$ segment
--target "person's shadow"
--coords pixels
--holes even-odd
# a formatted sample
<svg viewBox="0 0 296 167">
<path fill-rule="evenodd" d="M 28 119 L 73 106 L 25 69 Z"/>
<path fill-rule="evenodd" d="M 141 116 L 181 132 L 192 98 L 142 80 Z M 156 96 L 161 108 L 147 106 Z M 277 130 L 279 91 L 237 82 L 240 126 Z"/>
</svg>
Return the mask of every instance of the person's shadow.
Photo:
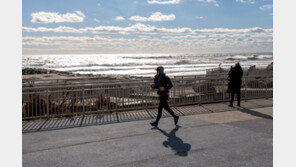
<svg viewBox="0 0 296 167">
<path fill-rule="evenodd" d="M 176 152 L 175 155 L 183 156 L 187 156 L 188 155 L 188 151 L 191 149 L 191 145 L 187 143 L 184 143 L 182 139 L 176 136 L 176 133 L 180 127 L 179 125 L 175 125 L 177 126 L 169 133 L 157 127 L 151 129 L 155 129 L 159 130 L 163 134 L 168 137 L 166 142 L 165 140 L 163 143 L 163 144 L 165 147 L 169 147 Z"/>
<path fill-rule="evenodd" d="M 251 110 L 249 109 L 244 107 L 240 107 L 239 109 L 238 107 L 238 110 L 244 113 L 246 113 L 254 116 L 263 118 L 268 119 L 274 120 L 273 119 L 273 117 L 269 115 L 254 111 L 255 110 Z"/>
</svg>

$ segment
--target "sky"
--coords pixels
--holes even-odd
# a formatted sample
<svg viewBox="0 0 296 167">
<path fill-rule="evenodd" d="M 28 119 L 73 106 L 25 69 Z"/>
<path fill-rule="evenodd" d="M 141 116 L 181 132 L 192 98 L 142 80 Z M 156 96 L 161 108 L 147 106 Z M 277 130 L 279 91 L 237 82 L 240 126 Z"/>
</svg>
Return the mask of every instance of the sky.
<svg viewBox="0 0 296 167">
<path fill-rule="evenodd" d="M 73 54 L 136 53 L 215 53 L 272 52 L 273 48 L 273 0 L 82 0 L 23 0 L 22 5 L 22 27 L 23 35 L 22 40 L 23 54 Z"/>
</svg>

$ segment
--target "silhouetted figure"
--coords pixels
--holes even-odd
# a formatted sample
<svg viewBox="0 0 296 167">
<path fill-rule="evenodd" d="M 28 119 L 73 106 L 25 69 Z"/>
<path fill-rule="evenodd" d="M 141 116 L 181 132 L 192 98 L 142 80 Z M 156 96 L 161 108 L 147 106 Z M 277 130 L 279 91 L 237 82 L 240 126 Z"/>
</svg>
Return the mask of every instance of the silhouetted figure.
<svg viewBox="0 0 296 167">
<path fill-rule="evenodd" d="M 231 66 L 229 71 L 228 74 L 227 81 L 228 79 L 228 84 L 227 93 L 231 93 L 230 90 L 230 73 L 232 72 L 233 66 Z"/>
<path fill-rule="evenodd" d="M 162 109 L 164 108 L 173 116 L 175 124 L 176 125 L 178 121 L 179 117 L 180 116 L 176 116 L 173 111 L 168 105 L 167 99 L 168 101 L 169 97 L 169 91 L 173 86 L 171 81 L 169 77 L 165 75 L 164 70 L 165 69 L 161 66 L 159 66 L 156 70 L 157 72 L 154 79 L 154 83 L 150 86 L 154 89 L 158 89 L 157 94 L 159 95 L 160 103 L 159 101 L 158 112 L 157 117 L 155 122 L 149 123 L 153 126 L 157 127 L 162 114 Z"/>
<path fill-rule="evenodd" d="M 232 107 L 233 107 L 234 95 L 235 93 L 237 96 L 237 106 L 240 106 L 240 92 L 242 81 L 243 71 L 241 67 L 239 62 L 237 62 L 233 68 L 231 66 L 231 71 L 230 69 L 228 79 L 229 83 L 228 88 L 228 92 L 231 93 L 231 98 L 229 106 Z"/>
<path fill-rule="evenodd" d="M 166 142 L 165 140 L 163 143 L 163 145 L 166 147 L 170 147 L 176 152 L 175 155 L 183 156 L 187 156 L 188 155 L 188 151 L 190 151 L 191 147 L 191 145 L 187 143 L 184 143 L 182 139 L 176 136 L 176 133 L 180 127 L 178 124 L 169 134 L 163 130 L 157 127 L 157 129 L 161 132 L 166 136 L 168 137 Z"/>
</svg>

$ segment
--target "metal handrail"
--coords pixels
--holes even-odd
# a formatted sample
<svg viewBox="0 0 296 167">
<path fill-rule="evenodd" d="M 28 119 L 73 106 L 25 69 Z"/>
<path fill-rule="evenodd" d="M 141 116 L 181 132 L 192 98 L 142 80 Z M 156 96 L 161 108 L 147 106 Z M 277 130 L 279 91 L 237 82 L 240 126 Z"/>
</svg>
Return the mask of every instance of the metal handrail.
<svg viewBox="0 0 296 167">
<path fill-rule="evenodd" d="M 22 109 L 23 119 L 44 118 L 68 115 L 76 115 L 106 112 L 116 112 L 126 110 L 133 110 L 146 109 L 156 107 L 158 103 L 156 91 L 150 88 L 150 83 L 153 81 L 141 81 L 93 84 L 89 85 L 75 85 L 57 86 L 41 87 L 23 88 L 22 97 L 23 95 Z M 228 101 L 230 97 L 226 92 L 227 88 L 227 80 L 225 75 L 221 75 L 219 76 L 205 77 L 197 76 L 189 78 L 184 77 L 180 78 L 172 78 L 173 86 L 170 95 L 170 102 L 172 106 L 188 105 L 222 101 Z M 253 75 L 251 76 L 243 76 L 242 91 L 242 99 L 263 98 L 273 97 L 272 91 L 273 91 L 272 85 L 273 79 L 273 75 Z"/>
</svg>

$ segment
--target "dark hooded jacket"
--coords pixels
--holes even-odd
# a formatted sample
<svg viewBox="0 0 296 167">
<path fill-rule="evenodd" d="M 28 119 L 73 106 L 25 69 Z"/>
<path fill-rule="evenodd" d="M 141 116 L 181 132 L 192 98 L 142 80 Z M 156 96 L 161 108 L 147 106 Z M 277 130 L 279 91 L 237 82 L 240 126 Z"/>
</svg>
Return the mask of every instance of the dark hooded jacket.
<svg viewBox="0 0 296 167">
<path fill-rule="evenodd" d="M 161 96 L 165 95 L 169 93 L 169 88 L 170 90 L 173 86 L 171 81 L 170 78 L 163 73 L 158 76 L 157 75 L 154 77 L 154 81 L 155 87 L 152 88 L 157 89 L 158 89 L 157 93 L 160 97 Z M 162 91 L 161 92 L 160 87 L 164 87 L 164 91 Z"/>
<path fill-rule="evenodd" d="M 242 70 L 241 66 L 236 66 L 234 67 L 230 70 L 228 78 L 229 82 L 229 92 L 232 93 L 238 93 L 240 91 L 242 83 L 243 70 Z"/>
</svg>

